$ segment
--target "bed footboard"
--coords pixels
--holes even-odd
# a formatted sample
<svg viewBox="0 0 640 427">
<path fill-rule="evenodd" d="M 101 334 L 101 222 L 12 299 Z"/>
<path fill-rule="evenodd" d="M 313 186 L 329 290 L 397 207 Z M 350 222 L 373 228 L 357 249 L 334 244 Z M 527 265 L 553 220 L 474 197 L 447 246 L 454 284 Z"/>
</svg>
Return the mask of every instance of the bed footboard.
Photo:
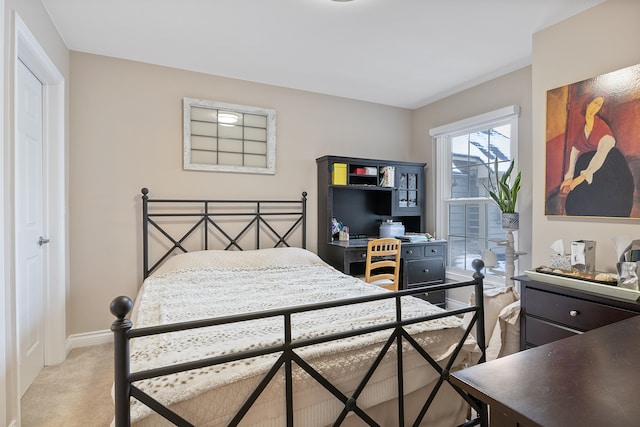
<svg viewBox="0 0 640 427">
<path fill-rule="evenodd" d="M 132 397 L 150 408 L 155 412 L 177 426 L 192 426 L 190 422 L 136 386 L 138 381 L 265 355 L 277 355 L 276 361 L 228 425 L 238 425 L 275 375 L 284 369 L 286 426 L 293 426 L 294 401 L 292 365 L 303 369 L 342 403 L 343 409 L 333 425 L 340 425 L 348 415 L 353 414 L 369 425 L 378 425 L 357 402 L 360 394 L 391 346 L 395 344 L 397 361 L 398 426 L 404 426 L 403 344 L 409 345 L 419 353 L 437 373 L 437 381 L 412 425 L 419 425 L 430 407 L 442 385 L 447 382 L 474 410 L 474 418 L 465 420 L 462 426 L 482 425 L 488 426 L 487 407 L 450 383 L 449 374 L 473 327 L 476 328 L 475 338 L 481 352 L 478 364 L 485 361 L 485 339 L 483 298 L 476 298 L 476 305 L 408 319 L 402 317 L 402 299 L 424 292 L 426 288 L 419 288 L 390 293 L 382 293 L 360 297 L 273 310 L 158 326 L 134 329 L 132 323 L 127 317 L 134 305 L 128 297 L 116 297 L 111 304 L 111 312 L 117 318 L 110 327 L 114 334 L 114 375 L 115 427 L 125 427 L 131 425 L 130 402 Z M 130 372 L 130 340 L 137 338 L 245 321 L 275 317 L 282 319 L 284 332 L 282 343 L 260 348 L 137 372 Z M 344 394 L 313 368 L 300 354 L 299 350 L 313 345 L 388 330 L 389 336 L 361 383 L 352 394 Z M 292 340 L 291 317 L 298 313 L 369 302 L 384 299 L 395 299 L 396 317 L 394 321 L 316 337 Z M 407 332 L 408 325 L 451 316 L 460 316 L 473 312 L 472 319 L 464 330 L 462 338 L 443 367 Z M 473 287 L 477 296 L 483 294 L 482 260 L 475 260 L 472 265 L 476 271 L 470 281 L 429 286 L 430 291 L 467 287 Z"/>
</svg>

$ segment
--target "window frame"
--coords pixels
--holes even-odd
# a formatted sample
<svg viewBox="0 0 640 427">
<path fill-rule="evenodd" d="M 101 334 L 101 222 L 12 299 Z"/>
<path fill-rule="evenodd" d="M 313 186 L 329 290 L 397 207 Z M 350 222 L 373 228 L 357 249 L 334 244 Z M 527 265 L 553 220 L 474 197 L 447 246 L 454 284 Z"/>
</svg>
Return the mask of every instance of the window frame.
<svg viewBox="0 0 640 427">
<path fill-rule="evenodd" d="M 474 132 L 493 128 L 507 124 L 511 126 L 510 148 L 511 158 L 515 164 L 514 169 L 518 171 L 518 123 L 520 108 L 516 104 L 458 121 L 434 128 L 429 131 L 430 135 L 433 139 L 433 157 L 435 161 L 435 182 L 440 184 L 435 186 L 435 231 L 437 236 L 448 239 L 449 233 L 449 223 L 448 210 L 451 205 L 471 203 L 486 205 L 495 203 L 488 195 L 484 197 L 462 198 L 451 199 L 450 195 L 452 171 L 452 159 L 451 146 L 452 138 Z M 446 258 L 446 268 L 448 277 L 457 278 L 468 277 L 470 270 L 449 266 L 449 253 Z M 504 283 L 504 278 L 498 275 L 487 275 L 485 282 L 495 284 Z"/>
<path fill-rule="evenodd" d="M 209 171 L 264 174 L 276 174 L 276 113 L 274 109 L 247 106 L 207 100 L 189 98 L 185 97 L 183 101 L 183 137 L 184 141 L 183 166 L 184 170 Z M 192 158 L 192 107 L 203 109 L 220 110 L 218 111 L 266 117 L 266 125 L 266 144 L 265 151 L 266 162 L 265 167 L 219 163 L 215 164 L 195 162 Z M 245 141 L 244 137 L 238 140 L 243 146 L 242 151 L 236 152 L 243 156 L 253 154 L 244 150 Z M 244 134 L 249 127 L 243 123 L 239 124 L 231 124 L 221 126 L 239 126 Z M 219 149 L 210 151 L 218 153 Z M 214 139 L 218 140 L 217 133 Z M 215 122 L 218 124 L 223 122 Z"/>
</svg>

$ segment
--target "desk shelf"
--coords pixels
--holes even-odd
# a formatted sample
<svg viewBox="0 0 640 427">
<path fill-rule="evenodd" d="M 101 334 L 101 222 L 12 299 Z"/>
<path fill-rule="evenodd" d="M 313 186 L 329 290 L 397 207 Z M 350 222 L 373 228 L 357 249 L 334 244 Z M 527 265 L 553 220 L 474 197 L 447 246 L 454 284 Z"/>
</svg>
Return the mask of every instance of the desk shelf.
<svg viewBox="0 0 640 427">
<path fill-rule="evenodd" d="M 350 229 L 350 233 L 369 236 L 378 236 L 380 224 L 389 219 L 404 223 L 406 232 L 425 233 L 425 173 L 426 163 L 407 162 L 388 160 L 381 160 L 334 156 L 324 156 L 317 159 L 318 236 L 319 256 L 324 257 L 325 245 L 331 242 L 331 223 L 333 217 Z M 345 177 L 335 181 L 332 174 L 336 165 L 345 165 L 339 170 L 346 170 Z M 359 170 L 375 170 L 376 174 L 354 173 Z M 383 176 L 391 174 L 393 179 L 385 183 Z"/>
</svg>

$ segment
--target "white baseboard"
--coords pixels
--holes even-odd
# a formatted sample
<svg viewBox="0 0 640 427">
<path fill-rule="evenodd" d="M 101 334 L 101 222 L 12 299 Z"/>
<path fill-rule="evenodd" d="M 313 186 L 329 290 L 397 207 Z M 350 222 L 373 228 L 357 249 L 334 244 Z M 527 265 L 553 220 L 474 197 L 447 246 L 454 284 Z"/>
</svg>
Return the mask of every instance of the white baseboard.
<svg viewBox="0 0 640 427">
<path fill-rule="evenodd" d="M 66 343 L 66 347 L 67 355 L 72 349 L 83 347 L 95 345 L 105 344 L 113 342 L 113 333 L 109 330 L 105 330 L 103 331 L 97 331 L 79 334 L 74 334 L 67 337 Z"/>
<path fill-rule="evenodd" d="M 469 306 L 469 302 L 463 302 L 455 299 L 447 298 L 446 299 L 446 306 L 447 310 L 452 310 L 456 309 L 465 308 Z"/>
</svg>

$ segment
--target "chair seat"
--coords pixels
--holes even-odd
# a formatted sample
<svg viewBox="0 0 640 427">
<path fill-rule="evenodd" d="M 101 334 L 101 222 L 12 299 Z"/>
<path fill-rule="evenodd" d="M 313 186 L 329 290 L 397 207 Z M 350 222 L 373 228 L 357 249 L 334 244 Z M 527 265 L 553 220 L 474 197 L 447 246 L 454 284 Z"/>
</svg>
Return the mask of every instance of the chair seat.
<svg viewBox="0 0 640 427">
<path fill-rule="evenodd" d="M 389 279 L 381 279 L 383 280 L 378 280 L 370 282 L 368 283 L 379 286 L 392 285 L 394 284 L 394 281 Z"/>
<path fill-rule="evenodd" d="M 371 282 L 366 282 L 365 277 L 364 275 L 363 275 L 354 276 L 366 283 L 372 284 L 389 290 L 395 290 L 395 284 L 393 280 L 388 279 L 384 279 L 378 280 Z"/>
</svg>

